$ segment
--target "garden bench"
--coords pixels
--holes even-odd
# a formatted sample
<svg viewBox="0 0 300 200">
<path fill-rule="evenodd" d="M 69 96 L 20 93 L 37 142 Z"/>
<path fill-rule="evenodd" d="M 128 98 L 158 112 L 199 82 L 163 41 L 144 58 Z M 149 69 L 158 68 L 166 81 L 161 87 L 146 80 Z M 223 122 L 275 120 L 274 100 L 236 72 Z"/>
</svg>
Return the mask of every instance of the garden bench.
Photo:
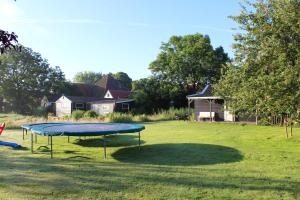
<svg viewBox="0 0 300 200">
<path fill-rule="evenodd" d="M 215 112 L 199 112 L 198 119 L 198 121 L 201 121 L 201 119 L 205 120 L 206 119 L 210 119 L 208 120 L 213 119 L 211 120 L 215 121 Z"/>
</svg>

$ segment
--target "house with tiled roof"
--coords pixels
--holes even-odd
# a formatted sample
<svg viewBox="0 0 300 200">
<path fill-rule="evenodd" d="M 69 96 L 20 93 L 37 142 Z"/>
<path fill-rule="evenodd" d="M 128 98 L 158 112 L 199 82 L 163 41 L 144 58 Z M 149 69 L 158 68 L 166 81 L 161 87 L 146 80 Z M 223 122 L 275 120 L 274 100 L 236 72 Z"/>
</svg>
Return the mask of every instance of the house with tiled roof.
<svg viewBox="0 0 300 200">
<path fill-rule="evenodd" d="M 121 82 L 115 79 L 109 75 L 105 75 L 93 85 L 89 84 L 76 83 L 71 86 L 72 90 L 70 95 L 66 94 L 62 94 L 55 102 L 55 111 L 56 115 L 60 117 L 66 115 L 70 115 L 75 110 L 93 110 L 101 115 L 114 112 L 128 112 L 133 104 L 133 100 L 129 98 L 131 91 L 127 88 L 123 86 Z"/>
</svg>

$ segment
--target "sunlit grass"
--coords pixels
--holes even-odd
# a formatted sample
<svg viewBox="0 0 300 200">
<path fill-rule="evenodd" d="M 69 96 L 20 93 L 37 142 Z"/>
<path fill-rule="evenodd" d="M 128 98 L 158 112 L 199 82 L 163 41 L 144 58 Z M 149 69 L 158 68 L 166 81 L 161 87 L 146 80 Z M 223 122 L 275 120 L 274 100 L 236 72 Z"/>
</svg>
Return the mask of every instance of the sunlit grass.
<svg viewBox="0 0 300 200">
<path fill-rule="evenodd" d="M 35 153 L 31 154 L 29 149 L 17 150 L 6 147 L 0 147 L 0 199 L 143 199 L 300 199 L 300 128 L 295 129 L 293 138 L 285 139 L 284 129 L 280 127 L 265 127 L 261 126 L 218 123 L 200 123 L 172 121 L 168 122 L 146 123 L 146 130 L 142 132 L 142 146 L 140 151 L 137 147 L 138 141 L 137 134 L 114 135 L 107 138 L 107 160 L 103 160 L 103 143 L 101 137 L 84 138 L 72 137 L 69 144 L 66 137 L 54 137 L 54 160 L 50 159 L 47 138 L 39 136 L 36 144 L 34 144 Z M 26 148 L 30 147 L 29 134 L 22 141 L 22 132 L 18 130 L 9 130 L 0 136 L 0 140 L 20 143 Z"/>
</svg>

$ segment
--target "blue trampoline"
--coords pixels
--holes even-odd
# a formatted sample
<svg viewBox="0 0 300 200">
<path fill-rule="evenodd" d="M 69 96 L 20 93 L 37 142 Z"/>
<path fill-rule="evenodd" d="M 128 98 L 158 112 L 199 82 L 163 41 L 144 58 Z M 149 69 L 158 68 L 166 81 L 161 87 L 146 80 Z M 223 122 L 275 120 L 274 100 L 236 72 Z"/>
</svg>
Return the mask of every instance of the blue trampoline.
<svg viewBox="0 0 300 200">
<path fill-rule="evenodd" d="M 104 148 L 104 158 L 106 158 L 106 147 L 105 136 L 107 135 L 121 133 L 133 133 L 138 132 L 139 138 L 139 147 L 140 145 L 140 132 L 146 128 L 142 125 L 138 124 L 113 123 L 112 123 L 41 123 L 37 124 L 26 124 L 22 126 L 23 130 L 23 140 L 24 138 L 24 132 L 31 131 L 31 150 L 33 153 L 33 135 L 34 133 L 37 140 L 37 135 L 48 136 L 48 142 L 50 145 L 51 158 L 53 158 L 53 150 L 52 146 L 53 142 L 52 137 L 55 136 L 68 136 L 68 142 L 69 140 L 69 136 L 103 136 Z"/>
</svg>

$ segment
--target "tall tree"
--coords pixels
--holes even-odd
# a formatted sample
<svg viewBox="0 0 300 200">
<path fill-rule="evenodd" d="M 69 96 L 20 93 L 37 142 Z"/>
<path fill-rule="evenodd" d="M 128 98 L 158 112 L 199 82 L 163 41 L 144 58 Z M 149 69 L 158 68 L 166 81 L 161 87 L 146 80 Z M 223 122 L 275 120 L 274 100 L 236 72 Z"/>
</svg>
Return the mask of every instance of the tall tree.
<svg viewBox="0 0 300 200">
<path fill-rule="evenodd" d="M 205 84 L 208 82 L 216 82 L 219 78 L 222 65 L 226 63 L 229 59 L 222 47 L 214 49 L 211 44 L 209 36 L 197 33 L 193 35 L 177 36 L 172 36 L 167 43 L 162 43 L 161 47 L 161 51 L 158 55 L 155 61 L 151 63 L 149 68 L 155 75 L 159 75 L 162 81 L 166 82 L 168 84 L 172 84 L 173 87 L 178 87 L 179 92 L 190 89 L 194 92 L 200 89 Z"/>
<path fill-rule="evenodd" d="M 148 78 L 144 78 L 136 81 L 133 81 L 132 93 L 131 98 L 135 99 L 135 105 L 134 112 L 139 113 L 147 113 L 147 114 L 155 112 L 161 109 L 167 109 L 169 106 L 170 99 L 168 91 L 164 91 L 164 89 L 160 84 L 161 82 L 154 76 L 152 76 Z"/>
<path fill-rule="evenodd" d="M 236 109 L 245 111 L 252 115 L 257 115 L 265 119 L 275 115 L 298 116 L 300 103 L 300 30 L 299 26 L 300 22 L 300 2 L 297 0 L 267 0 L 253 3 L 248 3 L 249 11 L 244 5 L 242 11 L 239 16 L 232 17 L 240 26 L 242 32 L 236 35 L 234 47 L 236 56 L 235 63 L 236 66 L 227 71 L 222 78 L 219 84 L 215 86 L 218 92 L 225 97 L 231 96 L 231 102 Z"/>
<path fill-rule="evenodd" d="M 0 29 L 0 54 L 3 54 L 5 50 L 13 48 L 15 49 L 18 48 L 20 49 L 21 48 L 17 46 L 18 42 L 17 37 L 18 37 L 14 32 L 10 33 L 6 31 Z"/>
<path fill-rule="evenodd" d="M 63 72 L 61 71 L 59 67 L 51 68 L 46 60 L 42 58 L 40 54 L 33 51 L 29 48 L 23 47 L 21 52 L 10 50 L 5 54 L 0 57 L 0 87 L 1 95 L 8 103 L 12 105 L 13 111 L 20 113 L 30 113 L 35 107 L 39 105 L 42 97 L 46 95 L 47 96 L 53 93 L 63 86 L 65 79 Z"/>
<path fill-rule="evenodd" d="M 127 73 L 123 72 L 118 72 L 114 74 L 112 74 L 113 78 L 115 78 L 115 79 L 120 81 L 122 84 L 124 86 L 129 89 L 133 88 L 132 87 L 132 80 L 128 75 Z"/>
<path fill-rule="evenodd" d="M 79 72 L 76 74 L 75 75 L 73 79 L 73 82 L 80 83 L 93 84 L 98 80 L 102 78 L 102 73 L 100 72 L 86 71 L 82 71 L 84 72 Z"/>
</svg>

